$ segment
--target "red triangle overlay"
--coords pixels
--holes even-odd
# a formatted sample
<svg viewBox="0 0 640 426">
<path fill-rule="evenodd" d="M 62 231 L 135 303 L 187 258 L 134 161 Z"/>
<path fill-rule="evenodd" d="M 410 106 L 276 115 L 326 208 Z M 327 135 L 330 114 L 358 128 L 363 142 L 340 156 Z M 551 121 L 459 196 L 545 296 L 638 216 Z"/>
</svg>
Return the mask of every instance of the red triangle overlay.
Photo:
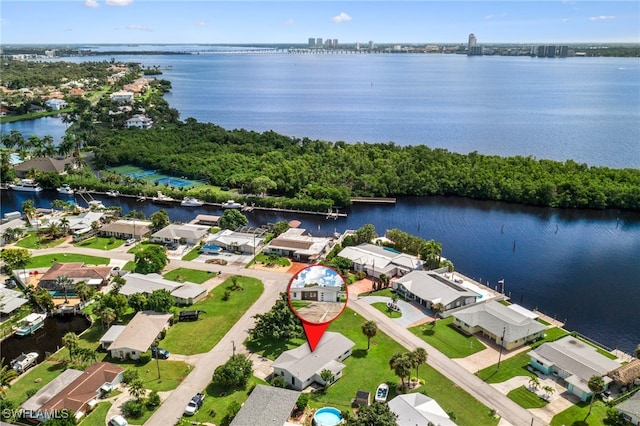
<svg viewBox="0 0 640 426">
<path fill-rule="evenodd" d="M 314 351 L 317 345 L 321 339 L 329 324 L 329 322 L 321 323 L 314 323 L 302 321 L 304 330 L 310 347 L 311 351 Z"/>
</svg>

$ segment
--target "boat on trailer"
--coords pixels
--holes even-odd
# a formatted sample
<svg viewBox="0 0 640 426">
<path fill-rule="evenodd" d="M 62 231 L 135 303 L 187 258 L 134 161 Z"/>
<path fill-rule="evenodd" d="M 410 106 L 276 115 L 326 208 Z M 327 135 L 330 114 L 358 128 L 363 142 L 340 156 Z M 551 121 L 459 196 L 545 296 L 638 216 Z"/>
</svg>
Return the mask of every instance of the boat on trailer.
<svg viewBox="0 0 640 426">
<path fill-rule="evenodd" d="M 26 354 L 23 353 L 19 356 L 13 360 L 12 360 L 10 364 L 13 369 L 18 373 L 22 373 L 33 366 L 37 364 L 38 354 L 37 352 L 31 352 Z"/>
<path fill-rule="evenodd" d="M 384 383 L 383 383 L 378 386 L 375 396 L 375 401 L 378 402 L 386 402 L 387 396 L 388 396 L 389 388 L 388 384 Z"/>
</svg>

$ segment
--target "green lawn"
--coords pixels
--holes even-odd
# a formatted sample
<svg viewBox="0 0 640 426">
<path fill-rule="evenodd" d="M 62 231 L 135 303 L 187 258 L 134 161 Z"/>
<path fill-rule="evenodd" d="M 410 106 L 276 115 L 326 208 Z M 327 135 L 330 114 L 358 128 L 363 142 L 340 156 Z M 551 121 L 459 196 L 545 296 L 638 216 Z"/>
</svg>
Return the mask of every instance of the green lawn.
<svg viewBox="0 0 640 426">
<path fill-rule="evenodd" d="M 267 384 L 267 383 L 255 377 L 251 377 L 246 389 L 227 389 L 211 384 L 205 389 L 206 396 L 203 402 L 202 408 L 192 417 L 182 417 L 186 421 L 196 421 L 212 423 L 218 425 L 222 424 L 222 420 L 226 415 L 229 404 L 233 401 L 243 404 L 249 396 L 251 390 L 257 384 Z"/>
<path fill-rule="evenodd" d="M 425 324 L 409 328 L 410 331 L 443 353 L 450 358 L 463 358 L 483 350 L 487 347 L 475 337 L 467 335 L 452 327 L 453 317 L 437 320 L 435 326 Z"/>
<path fill-rule="evenodd" d="M 248 266 L 254 263 L 259 263 L 267 265 L 271 264 L 275 266 L 290 266 L 291 264 L 289 259 L 285 257 L 281 257 L 273 255 L 273 256 L 262 253 L 257 254 Z"/>
<path fill-rule="evenodd" d="M 367 296 L 376 296 L 387 297 L 391 298 L 395 294 L 390 287 L 381 290 L 373 291 L 359 294 L 358 297 L 359 298 Z"/>
<path fill-rule="evenodd" d="M 32 268 L 38 268 L 49 267 L 58 262 L 63 263 L 78 262 L 82 262 L 88 265 L 106 265 L 110 262 L 110 258 L 83 255 L 79 254 L 55 253 L 57 254 L 51 254 L 31 257 L 26 267 L 27 269 Z"/>
<path fill-rule="evenodd" d="M 507 394 L 507 398 L 508 397 L 522 407 L 527 409 L 534 408 L 540 408 L 545 406 L 549 403 L 542 399 L 535 393 L 530 391 L 524 386 L 521 386 L 515 389 L 514 389 Z"/>
<path fill-rule="evenodd" d="M 103 250 L 111 250 L 119 247 L 124 244 L 124 240 L 107 238 L 108 237 L 94 237 L 84 241 L 74 244 L 74 246 L 78 247 L 98 249 Z"/>
<path fill-rule="evenodd" d="M 187 261 L 191 261 L 199 257 L 200 253 L 200 245 L 196 246 L 185 255 L 183 256 L 181 260 Z"/>
<path fill-rule="evenodd" d="M 173 353 L 188 355 L 206 352 L 213 348 L 227 332 L 255 301 L 261 295 L 264 288 L 262 282 L 254 278 L 238 277 L 238 283 L 245 289 L 240 291 L 232 291 L 230 299 L 226 301 L 221 300 L 224 293 L 231 284 L 231 277 L 209 293 L 206 298 L 188 308 L 188 310 L 200 310 L 205 312 L 197 322 L 180 322 L 175 324 L 168 330 L 165 339 L 161 342 L 162 347 Z"/>
<path fill-rule="evenodd" d="M 602 401 L 596 399 L 593 405 L 592 412 L 585 422 L 584 420 L 589 410 L 589 402 L 583 402 L 576 404 L 554 416 L 551 422 L 551 426 L 600 426 L 605 424 L 604 420 L 607 418 L 606 412 L 608 408 Z"/>
<path fill-rule="evenodd" d="M 98 404 L 81 422 L 78 426 L 104 426 L 106 422 L 106 417 L 109 410 L 111 406 L 111 402 L 106 401 Z"/>
<path fill-rule="evenodd" d="M 557 327 L 553 327 L 549 328 L 545 331 L 545 337 L 537 342 L 530 344 L 530 347 L 533 349 L 547 342 L 551 342 L 556 340 L 571 333 L 563 329 Z"/>
<path fill-rule="evenodd" d="M 297 300 L 291 300 L 290 303 L 293 308 L 297 310 L 297 309 L 302 308 L 308 306 L 312 304 L 312 302 Z"/>
<path fill-rule="evenodd" d="M 536 375 L 530 372 L 526 368 L 530 361 L 530 357 L 527 352 L 522 352 L 508 359 L 502 359 L 500 365 L 499 369 L 497 369 L 497 359 L 495 364 L 478 371 L 476 375 L 488 383 L 499 383 L 517 376 L 524 376 L 533 377 Z"/>
<path fill-rule="evenodd" d="M 129 271 L 134 271 L 136 267 L 136 265 L 135 261 L 128 261 L 122 268 L 122 270 Z"/>
<path fill-rule="evenodd" d="M 402 312 L 392 311 L 388 309 L 386 304 L 382 302 L 376 302 L 371 304 L 371 306 L 372 306 L 389 317 L 392 318 L 399 318 L 402 316 Z"/>
<path fill-rule="evenodd" d="M 201 284 L 206 281 L 216 276 L 217 274 L 211 271 L 204 271 L 185 268 L 177 268 L 163 275 L 165 279 L 182 283 L 186 282 L 186 281 L 198 284 Z"/>
<path fill-rule="evenodd" d="M 36 232 L 30 232 L 27 236 L 19 240 L 15 245 L 19 247 L 30 249 L 37 249 L 52 248 L 58 246 L 63 243 L 67 239 L 64 237 L 61 238 L 50 240 L 46 236 L 41 234 L 39 240 Z"/>
<path fill-rule="evenodd" d="M 6 398 L 14 402 L 19 405 L 27 400 L 27 392 L 30 390 L 39 390 L 54 379 L 65 370 L 65 363 L 61 362 L 47 360 L 33 368 L 19 378 L 6 392 Z"/>
</svg>

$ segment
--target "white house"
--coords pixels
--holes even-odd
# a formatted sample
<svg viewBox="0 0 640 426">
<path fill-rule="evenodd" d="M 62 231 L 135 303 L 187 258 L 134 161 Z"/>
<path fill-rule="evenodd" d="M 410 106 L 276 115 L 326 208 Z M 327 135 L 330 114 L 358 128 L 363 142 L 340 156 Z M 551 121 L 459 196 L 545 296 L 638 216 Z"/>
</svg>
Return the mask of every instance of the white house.
<svg viewBox="0 0 640 426">
<path fill-rule="evenodd" d="M 628 399 L 621 403 L 615 407 L 622 415 L 626 421 L 630 422 L 631 425 L 640 425 L 640 390 Z"/>
<path fill-rule="evenodd" d="M 339 294 L 341 289 L 339 287 L 331 286 L 326 286 L 314 285 L 316 286 L 304 287 L 292 287 L 289 292 L 290 298 L 292 300 L 310 301 L 331 302 L 340 302 Z"/>
<path fill-rule="evenodd" d="M 125 128 L 129 129 L 133 128 L 144 129 L 150 129 L 153 124 L 153 120 L 145 115 L 137 114 L 126 120 L 124 124 Z"/>
<path fill-rule="evenodd" d="M 134 92 L 130 91 L 117 91 L 119 92 L 115 92 L 110 95 L 111 102 L 120 103 L 133 103 L 134 99 Z"/>
<path fill-rule="evenodd" d="M 402 253 L 387 247 L 366 243 L 356 246 L 346 247 L 337 255 L 351 260 L 355 271 L 363 271 L 372 277 L 378 278 L 383 274 L 389 277 L 406 275 L 408 273 L 415 270 L 422 270 L 424 262 L 415 256 Z"/>
<path fill-rule="evenodd" d="M 134 294 L 139 293 L 147 295 L 156 290 L 167 290 L 174 298 L 177 305 L 190 305 L 197 302 L 205 297 L 207 293 L 206 287 L 195 283 L 188 282 L 180 283 L 164 279 L 161 275 L 154 273 L 149 274 L 129 273 L 124 275 L 125 283 L 120 290 L 120 293 L 128 297 Z"/>
<path fill-rule="evenodd" d="M 297 260 L 308 261 L 318 260 L 322 256 L 330 250 L 331 242 L 331 238 L 321 237 L 314 237 L 310 235 L 305 235 L 306 230 L 299 228 L 291 228 L 272 240 L 264 247 L 263 252 L 266 254 L 275 254 L 282 256 L 290 257 Z"/>
<path fill-rule="evenodd" d="M 207 239 L 207 245 L 220 247 L 231 252 L 239 252 L 243 254 L 254 254 L 258 252 L 258 248 L 262 246 L 264 239 L 255 234 L 238 232 L 227 230 L 222 230 Z"/>
<path fill-rule="evenodd" d="M 441 426 L 456 426 L 449 416 L 439 405 L 435 400 L 421 393 L 412 393 L 399 395 L 388 402 L 389 409 L 397 415 L 396 424 L 399 426 L 410 426 L 431 424 Z"/>
<path fill-rule="evenodd" d="M 312 353 L 307 342 L 296 348 L 284 352 L 273 362 L 274 375 L 282 376 L 287 384 L 292 388 L 298 390 L 303 390 L 314 382 L 323 385 L 327 384 L 321 377 L 322 370 L 330 370 L 333 374 L 332 383 L 342 376 L 342 372 L 345 366 L 341 361 L 350 356 L 355 343 L 341 334 L 333 332 L 325 332 L 322 338 Z"/>
<path fill-rule="evenodd" d="M 152 311 L 141 311 L 136 314 L 125 328 L 107 348 L 113 358 L 118 358 L 122 360 L 129 359 L 140 359 L 141 354 L 148 350 L 156 339 L 164 329 L 168 328 L 169 322 L 173 315 L 169 313 L 165 314 Z"/>
<path fill-rule="evenodd" d="M 46 101 L 45 102 L 46 105 L 53 110 L 61 110 L 67 107 L 68 106 L 67 102 L 61 99 L 60 99 L 53 98 Z"/>
<path fill-rule="evenodd" d="M 209 234 L 209 227 L 207 226 L 190 224 L 171 224 L 151 235 L 151 241 L 167 244 L 178 243 L 182 240 L 189 245 L 197 245 Z"/>
<path fill-rule="evenodd" d="M 4 236 L 7 229 L 19 229 L 26 233 L 26 222 L 19 218 L 17 218 L 0 224 L 0 246 L 4 246 L 6 242 Z"/>
<path fill-rule="evenodd" d="M 475 303 L 481 295 L 462 286 L 434 272 L 422 271 L 413 271 L 401 277 L 391 281 L 392 286 L 399 294 L 407 299 L 413 300 L 425 307 L 431 309 L 433 305 L 439 303 L 443 305 L 445 311 Z"/>
</svg>

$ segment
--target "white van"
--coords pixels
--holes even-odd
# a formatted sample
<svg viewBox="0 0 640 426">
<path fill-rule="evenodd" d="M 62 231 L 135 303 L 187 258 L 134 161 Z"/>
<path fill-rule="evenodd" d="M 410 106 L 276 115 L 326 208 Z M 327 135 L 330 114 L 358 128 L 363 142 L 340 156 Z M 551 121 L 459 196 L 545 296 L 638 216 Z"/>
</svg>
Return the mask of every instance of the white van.
<svg viewBox="0 0 640 426">
<path fill-rule="evenodd" d="M 119 415 L 114 415 L 109 421 L 109 426 L 128 426 L 128 421 L 127 423 L 126 419 Z"/>
</svg>

